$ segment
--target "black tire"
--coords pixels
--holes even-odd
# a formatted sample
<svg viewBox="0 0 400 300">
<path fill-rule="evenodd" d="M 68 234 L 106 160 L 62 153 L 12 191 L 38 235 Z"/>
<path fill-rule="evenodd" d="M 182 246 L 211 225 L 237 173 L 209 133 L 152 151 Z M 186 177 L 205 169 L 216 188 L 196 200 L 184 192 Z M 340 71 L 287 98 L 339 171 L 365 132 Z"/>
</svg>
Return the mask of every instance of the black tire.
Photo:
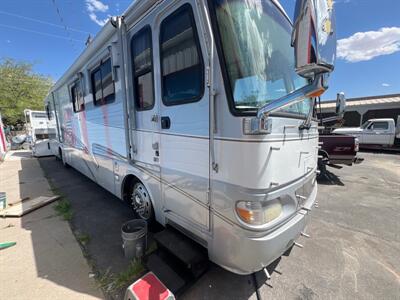
<svg viewBox="0 0 400 300">
<path fill-rule="evenodd" d="M 61 160 L 63 165 L 65 168 L 69 168 L 70 166 L 69 167 L 68 163 L 66 163 L 65 158 L 63 154 L 63 150 L 62 152 L 61 148 L 59 148 L 59 152 L 60 160 Z"/>
</svg>

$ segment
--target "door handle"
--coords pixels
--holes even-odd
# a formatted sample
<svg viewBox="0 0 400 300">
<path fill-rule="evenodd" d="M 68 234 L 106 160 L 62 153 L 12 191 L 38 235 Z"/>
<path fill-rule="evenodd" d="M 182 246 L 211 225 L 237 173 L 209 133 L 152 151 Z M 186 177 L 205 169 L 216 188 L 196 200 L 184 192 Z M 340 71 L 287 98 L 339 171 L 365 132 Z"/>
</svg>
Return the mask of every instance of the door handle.
<svg viewBox="0 0 400 300">
<path fill-rule="evenodd" d="M 171 125 L 171 121 L 169 117 L 167 116 L 162 116 L 161 119 L 161 128 L 164 129 L 169 129 Z"/>
</svg>

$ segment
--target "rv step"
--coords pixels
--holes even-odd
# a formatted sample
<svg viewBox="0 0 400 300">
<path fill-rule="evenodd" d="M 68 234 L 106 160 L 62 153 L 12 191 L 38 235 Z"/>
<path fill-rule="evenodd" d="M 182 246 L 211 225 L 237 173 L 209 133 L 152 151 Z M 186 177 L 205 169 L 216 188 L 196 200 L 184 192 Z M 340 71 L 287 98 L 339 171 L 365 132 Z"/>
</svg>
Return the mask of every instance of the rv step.
<svg viewBox="0 0 400 300">
<path fill-rule="evenodd" d="M 174 271 L 161 257 L 156 254 L 151 254 L 147 260 L 147 268 L 154 273 L 169 290 L 175 295 L 179 293 L 186 284 L 185 280 Z"/>
<path fill-rule="evenodd" d="M 195 242 L 176 230 L 171 228 L 168 228 L 154 235 L 154 238 L 158 244 L 159 248 L 164 249 L 172 255 L 182 263 L 188 271 L 192 274 L 194 278 L 198 278 L 207 270 L 208 266 L 208 258 L 206 249 L 202 247 Z"/>
</svg>

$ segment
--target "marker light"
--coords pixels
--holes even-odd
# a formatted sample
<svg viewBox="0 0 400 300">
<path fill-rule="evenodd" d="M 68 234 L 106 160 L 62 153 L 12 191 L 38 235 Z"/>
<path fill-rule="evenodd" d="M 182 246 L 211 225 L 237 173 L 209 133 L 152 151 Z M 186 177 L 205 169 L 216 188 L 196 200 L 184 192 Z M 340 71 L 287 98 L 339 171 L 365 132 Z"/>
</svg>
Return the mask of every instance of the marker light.
<svg viewBox="0 0 400 300">
<path fill-rule="evenodd" d="M 354 151 L 357 152 L 359 151 L 359 139 L 357 138 L 355 138 L 354 143 Z"/>
<path fill-rule="evenodd" d="M 236 205 L 236 211 L 240 219 L 246 223 L 252 225 L 263 225 L 270 222 L 274 220 L 280 216 L 282 212 L 282 206 L 280 202 L 275 201 L 272 203 L 267 203 L 263 205 L 261 202 L 239 201 Z"/>
</svg>

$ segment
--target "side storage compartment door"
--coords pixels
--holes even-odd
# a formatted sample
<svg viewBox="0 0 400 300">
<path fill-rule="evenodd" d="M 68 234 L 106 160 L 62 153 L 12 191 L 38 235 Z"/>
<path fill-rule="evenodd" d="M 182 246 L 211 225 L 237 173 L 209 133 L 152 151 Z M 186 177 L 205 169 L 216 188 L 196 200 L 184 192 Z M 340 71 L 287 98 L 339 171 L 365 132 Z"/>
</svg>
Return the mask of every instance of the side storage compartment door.
<svg viewBox="0 0 400 300">
<path fill-rule="evenodd" d="M 198 14 L 193 11 L 198 8 L 193 4 L 187 3 L 183 5 L 177 3 L 168 7 L 163 13 L 160 19 L 160 24 L 156 26 L 159 30 L 159 60 L 161 100 L 160 115 L 161 134 L 160 139 L 160 156 L 162 191 L 165 211 L 169 219 L 186 228 L 196 229 L 200 231 L 209 230 L 209 201 L 208 197 L 209 175 L 209 97 L 205 82 L 205 71 L 203 58 L 206 54 L 204 41 L 198 38 L 204 35 L 199 33 Z"/>
</svg>

